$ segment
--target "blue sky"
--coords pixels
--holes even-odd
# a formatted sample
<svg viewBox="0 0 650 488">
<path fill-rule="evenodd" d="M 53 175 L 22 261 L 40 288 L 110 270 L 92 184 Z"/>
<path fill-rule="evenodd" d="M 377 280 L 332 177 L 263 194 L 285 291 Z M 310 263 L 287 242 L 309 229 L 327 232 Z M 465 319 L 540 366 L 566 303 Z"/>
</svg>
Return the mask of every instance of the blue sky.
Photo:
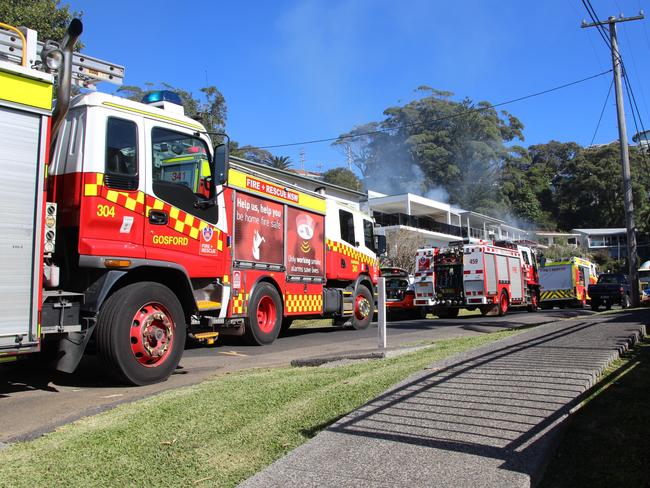
<svg viewBox="0 0 650 488">
<path fill-rule="evenodd" d="M 85 53 L 126 66 L 126 84 L 166 82 L 197 94 L 206 83 L 217 86 L 224 93 L 228 108 L 227 132 L 238 142 L 260 147 L 336 136 L 368 121 L 381 120 L 384 108 L 412 100 L 416 87 L 426 85 L 455 93 L 455 98 L 498 103 L 593 75 L 611 67 L 611 56 L 595 29 L 580 29 L 580 21 L 588 16 L 580 0 L 517 1 L 513 0 L 457 0 L 451 3 L 420 0 L 358 0 L 198 1 L 186 2 L 142 0 L 67 1 L 74 10 L 83 10 Z M 555 140 L 590 144 L 611 80 L 610 74 L 570 88 L 503 107 L 524 122 L 525 146 Z M 646 128 L 650 128 L 650 88 L 643 83 L 650 78 L 650 20 L 618 24 L 619 43 Z M 274 149 L 275 155 L 289 155 L 298 167 L 300 146 L 305 152 L 305 169 L 316 170 L 345 165 L 345 156 L 325 143 Z M 600 18 L 621 13 L 631 17 L 650 4 L 644 0 L 591 0 Z M 618 138 L 613 92 L 594 143 L 606 143 Z M 634 134 L 634 125 L 627 109 L 628 135 Z"/>
</svg>

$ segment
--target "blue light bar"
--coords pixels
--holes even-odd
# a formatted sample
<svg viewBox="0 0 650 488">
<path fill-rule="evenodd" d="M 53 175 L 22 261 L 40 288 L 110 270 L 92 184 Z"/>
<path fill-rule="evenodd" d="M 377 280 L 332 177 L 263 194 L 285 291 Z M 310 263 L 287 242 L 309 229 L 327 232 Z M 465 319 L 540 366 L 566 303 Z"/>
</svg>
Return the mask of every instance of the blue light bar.
<svg viewBox="0 0 650 488">
<path fill-rule="evenodd" d="M 141 102 L 147 104 L 152 104 L 158 102 L 165 101 L 179 105 L 183 105 L 180 97 L 177 93 L 167 90 L 160 90 L 158 91 L 154 91 L 144 96 Z"/>
</svg>

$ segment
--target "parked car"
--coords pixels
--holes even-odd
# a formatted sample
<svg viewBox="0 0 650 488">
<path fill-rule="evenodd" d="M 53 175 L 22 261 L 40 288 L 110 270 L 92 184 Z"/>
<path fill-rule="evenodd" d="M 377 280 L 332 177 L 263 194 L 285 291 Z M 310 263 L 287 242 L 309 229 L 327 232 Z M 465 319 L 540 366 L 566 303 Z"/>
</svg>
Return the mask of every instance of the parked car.
<svg viewBox="0 0 650 488">
<path fill-rule="evenodd" d="M 427 312 L 426 307 L 418 306 L 413 305 L 415 296 L 414 287 L 407 271 L 400 268 L 380 268 L 380 275 L 386 279 L 386 311 L 388 320 L 405 319 L 417 319 L 424 318 Z"/>
<path fill-rule="evenodd" d="M 597 283 L 589 287 L 589 293 L 591 300 L 591 308 L 597 311 L 602 304 L 608 311 L 613 304 L 617 304 L 624 308 L 630 307 L 630 282 L 626 275 L 618 273 L 606 273 L 599 276 Z"/>
</svg>

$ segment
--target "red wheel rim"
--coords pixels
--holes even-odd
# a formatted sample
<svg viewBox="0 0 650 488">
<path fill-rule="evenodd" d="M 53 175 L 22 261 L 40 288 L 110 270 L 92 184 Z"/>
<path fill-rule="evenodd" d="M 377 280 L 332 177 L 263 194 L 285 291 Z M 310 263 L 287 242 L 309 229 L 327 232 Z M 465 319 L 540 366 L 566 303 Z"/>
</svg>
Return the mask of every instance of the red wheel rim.
<svg viewBox="0 0 650 488">
<path fill-rule="evenodd" d="M 134 316 L 132 322 L 130 342 L 132 352 L 139 363 L 147 367 L 158 367 L 169 357 L 173 347 L 175 327 L 171 314 L 162 304 L 155 302 L 150 302 L 141 307 Z"/>
<path fill-rule="evenodd" d="M 356 296 L 355 307 L 355 315 L 358 320 L 362 320 L 368 317 L 370 313 L 370 303 L 364 295 L 360 294 Z"/>
<path fill-rule="evenodd" d="M 501 299 L 501 307 L 502 313 L 506 314 L 508 307 L 508 300 L 506 295 L 504 294 L 502 294 Z"/>
<path fill-rule="evenodd" d="M 537 300 L 537 296 L 536 293 L 533 293 L 531 299 L 531 303 L 533 308 L 537 308 L 538 304 Z"/>
<path fill-rule="evenodd" d="M 260 330 L 265 333 L 270 333 L 275 326 L 277 319 L 277 312 L 275 304 L 272 298 L 268 296 L 263 296 L 260 300 L 257 307 L 257 323 Z"/>
</svg>

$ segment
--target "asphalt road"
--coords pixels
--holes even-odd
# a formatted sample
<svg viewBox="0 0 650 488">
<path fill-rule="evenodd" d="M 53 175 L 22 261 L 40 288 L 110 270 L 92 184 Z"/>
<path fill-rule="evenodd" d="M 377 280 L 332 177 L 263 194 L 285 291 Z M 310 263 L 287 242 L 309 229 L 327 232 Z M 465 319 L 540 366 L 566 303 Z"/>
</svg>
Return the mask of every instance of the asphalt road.
<svg viewBox="0 0 650 488">
<path fill-rule="evenodd" d="M 35 438 L 68 422 L 109 409 L 121 403 L 135 400 L 166 390 L 194 384 L 213 375 L 242 369 L 275 367 L 289 364 L 291 360 L 339 354 L 377 350 L 377 329 L 374 323 L 368 330 L 359 331 L 329 327 L 290 329 L 287 335 L 269 346 L 260 347 L 248 346 L 231 337 L 212 346 L 188 346 L 178 369 L 165 383 L 136 388 L 117 385 L 105 379 L 96 357 L 88 354 L 75 373 L 70 375 L 48 370 L 31 361 L 0 365 L 0 444 Z M 427 319 L 389 323 L 387 333 L 389 349 L 411 346 L 421 342 L 488 333 L 509 328 L 553 322 L 559 319 L 592 314 L 589 310 L 566 310 L 531 312 L 511 312 L 505 317 L 490 317 L 472 316 L 453 319 Z"/>
</svg>

